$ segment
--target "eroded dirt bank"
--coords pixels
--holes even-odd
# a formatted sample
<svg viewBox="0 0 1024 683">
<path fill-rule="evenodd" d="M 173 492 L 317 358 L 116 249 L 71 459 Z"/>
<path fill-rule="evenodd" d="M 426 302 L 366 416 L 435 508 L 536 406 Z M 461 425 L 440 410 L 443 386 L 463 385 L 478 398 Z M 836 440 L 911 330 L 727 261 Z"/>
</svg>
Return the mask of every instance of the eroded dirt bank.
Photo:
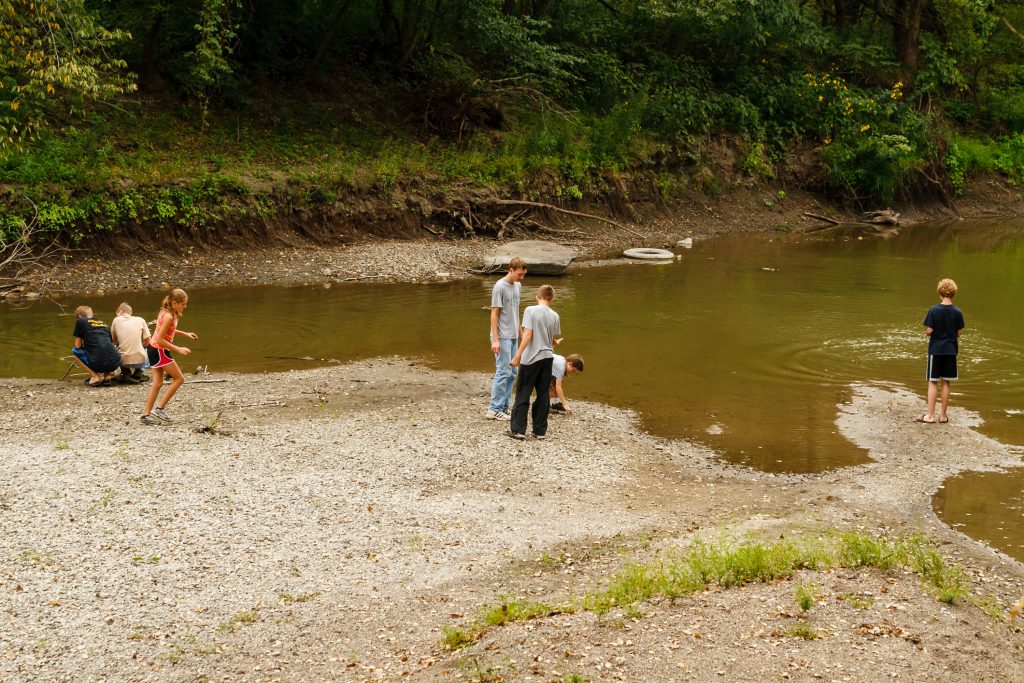
<svg viewBox="0 0 1024 683">
<path fill-rule="evenodd" d="M 0 680 L 340 680 L 493 680 L 515 681 L 612 680 L 1023 680 L 1024 634 L 965 600 L 943 605 L 912 574 L 862 569 L 808 572 L 789 580 L 700 593 L 674 602 L 656 601 L 601 617 L 585 611 L 496 627 L 468 648 L 450 652 L 439 644 L 443 627 L 463 625 L 500 594 L 554 602 L 594 590 L 623 565 L 704 539 L 753 533 L 769 538 L 833 529 L 899 534 L 922 531 L 941 544 L 942 553 L 968 567 L 977 596 L 990 596 L 1001 613 L 1024 594 L 1024 566 L 943 526 L 930 511 L 929 496 L 947 475 L 958 471 L 1012 466 L 1019 461 L 1000 444 L 971 431 L 973 415 L 954 408 L 949 426 L 913 424 L 921 399 L 897 387 L 857 386 L 851 404 L 837 409 L 842 433 L 871 450 L 872 464 L 811 476 L 769 475 L 727 466 L 704 448 L 644 435 L 627 411 L 578 402 L 578 415 L 554 418 L 547 441 L 512 442 L 498 423 L 481 418 L 490 379 L 486 375 L 434 371 L 402 359 L 382 359 L 315 371 L 193 378 L 172 405 L 178 421 L 167 427 L 144 427 L 136 422 L 145 386 L 92 390 L 71 382 L 0 380 L 0 447 L 6 468 L 0 484 Z M 821 595 L 809 618 L 820 640 L 785 636 L 795 619 L 794 587 L 812 581 Z"/>
<path fill-rule="evenodd" d="M 134 234 L 115 239 L 114 235 L 82 244 L 27 271 L 20 281 L 23 291 L 41 294 L 81 294 L 158 289 L 261 284 L 301 284 L 354 281 L 435 281 L 463 277 L 501 242 L 522 239 L 548 239 L 574 248 L 580 253 L 574 269 L 637 246 L 671 248 L 683 237 L 702 239 L 718 234 L 742 232 L 797 232 L 829 225 L 807 214 L 854 221 L 861 215 L 851 208 L 839 208 L 810 193 L 780 183 L 743 182 L 731 186 L 723 195 L 712 197 L 690 189 L 680 197 L 666 199 L 640 181 L 632 196 L 628 191 L 582 203 L 558 200 L 565 208 L 613 218 L 617 225 L 551 211 L 530 209 L 529 217 L 542 221 L 545 229 L 510 228 L 498 240 L 493 230 L 471 233 L 437 222 L 481 201 L 481 190 L 465 189 L 436 197 L 422 188 L 387 197 L 361 197 L 350 206 L 343 200 L 314 216 L 284 214 L 276 219 L 259 219 L 254 225 L 232 224 L 209 230 L 175 232 L 177 226 L 138 226 Z M 906 224 L 926 220 L 1024 215 L 1024 198 L 1005 182 L 985 178 L 974 182 L 968 192 L 954 207 L 936 202 L 896 206 Z M 521 213 L 521 207 L 510 207 L 487 218 L 490 226 Z M 492 205 L 497 195 L 489 191 L 483 193 Z"/>
</svg>

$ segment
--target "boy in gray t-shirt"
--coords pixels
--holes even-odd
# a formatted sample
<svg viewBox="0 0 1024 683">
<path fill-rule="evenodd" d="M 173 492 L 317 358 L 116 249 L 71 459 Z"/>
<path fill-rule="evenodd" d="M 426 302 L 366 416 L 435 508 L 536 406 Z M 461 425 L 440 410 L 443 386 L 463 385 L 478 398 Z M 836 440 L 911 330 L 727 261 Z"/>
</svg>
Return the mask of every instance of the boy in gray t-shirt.
<svg viewBox="0 0 1024 683">
<path fill-rule="evenodd" d="M 521 283 L 527 271 L 526 263 L 519 256 L 510 260 L 507 274 L 495 283 L 492 289 L 490 321 L 490 334 L 491 350 L 495 358 L 495 374 L 493 379 L 490 403 L 485 415 L 488 419 L 509 420 L 508 410 L 513 386 L 515 382 L 517 370 L 509 363 L 518 350 L 519 328 L 519 311 Z"/>
<path fill-rule="evenodd" d="M 534 436 L 542 440 L 546 434 L 550 406 L 549 388 L 552 376 L 553 349 L 558 343 L 556 336 L 561 334 L 559 314 L 549 307 L 554 297 L 554 289 L 549 285 L 542 285 L 537 294 L 537 305 L 528 307 L 524 312 L 522 344 L 511 361 L 511 366 L 522 366 L 511 415 L 510 436 L 517 439 L 525 439 L 527 416 L 531 394 L 536 390 L 537 396 L 530 411 Z"/>
</svg>

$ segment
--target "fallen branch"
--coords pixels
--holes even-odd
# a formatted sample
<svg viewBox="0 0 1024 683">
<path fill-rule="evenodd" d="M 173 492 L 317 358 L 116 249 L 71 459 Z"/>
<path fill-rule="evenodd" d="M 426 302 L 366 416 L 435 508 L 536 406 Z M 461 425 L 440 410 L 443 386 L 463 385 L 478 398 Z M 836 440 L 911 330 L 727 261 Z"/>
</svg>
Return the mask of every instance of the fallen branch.
<svg viewBox="0 0 1024 683">
<path fill-rule="evenodd" d="M 223 379 L 201 379 L 199 380 L 186 380 L 185 382 L 186 384 L 207 383 L 224 383 L 229 380 Z"/>
<path fill-rule="evenodd" d="M 435 230 L 424 224 L 421 227 L 436 236 L 442 236 L 443 233 L 440 232 Z"/>
<path fill-rule="evenodd" d="M 809 212 L 804 212 L 803 215 L 808 217 L 827 222 L 834 225 L 841 225 L 841 222 L 831 218 L 821 215 Z"/>
<path fill-rule="evenodd" d="M 340 281 L 357 281 L 371 279 L 386 278 L 391 276 L 388 275 L 366 275 L 354 277 L 344 278 Z"/>
<path fill-rule="evenodd" d="M 76 365 L 76 361 L 71 361 L 70 365 L 58 381 L 62 381 L 67 378 L 70 373 L 72 369 L 74 369 Z"/>
<path fill-rule="evenodd" d="M 269 406 L 284 406 L 285 402 L 278 400 L 271 401 L 267 401 L 243 404 L 232 403 L 228 403 L 227 406 L 238 408 L 264 407 Z"/>
<path fill-rule="evenodd" d="M 552 228 L 533 220 L 527 219 L 525 222 L 534 226 L 536 229 L 551 233 L 570 235 L 580 231 L 577 229 L 563 230 Z"/>
<path fill-rule="evenodd" d="M 628 232 L 638 237 L 643 238 L 642 234 L 615 221 L 600 216 L 564 209 L 551 204 L 521 200 L 497 200 L 495 204 L 506 206 L 526 206 L 536 208 L 542 208 L 558 212 L 599 221 L 612 225 L 620 229 Z"/>
</svg>

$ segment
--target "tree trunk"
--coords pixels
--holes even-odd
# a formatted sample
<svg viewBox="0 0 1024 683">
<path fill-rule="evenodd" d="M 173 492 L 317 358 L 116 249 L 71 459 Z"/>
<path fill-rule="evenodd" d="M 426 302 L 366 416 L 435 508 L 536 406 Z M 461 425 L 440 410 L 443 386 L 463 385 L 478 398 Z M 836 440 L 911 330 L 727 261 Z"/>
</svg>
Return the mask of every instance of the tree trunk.
<svg viewBox="0 0 1024 683">
<path fill-rule="evenodd" d="M 336 7 L 324 36 L 317 51 L 313 61 L 314 65 L 319 65 L 330 48 L 342 18 L 351 4 L 351 0 L 340 0 Z"/>
<path fill-rule="evenodd" d="M 164 22 L 165 12 L 161 8 L 154 19 L 143 41 L 141 60 L 139 71 L 139 85 L 142 90 L 151 91 L 156 88 L 158 67 L 158 60 L 156 54 L 156 44 Z"/>
<path fill-rule="evenodd" d="M 894 5 L 893 24 L 893 40 L 896 56 L 904 66 L 904 80 L 907 85 L 912 85 L 918 71 L 919 61 L 921 20 L 925 0 L 896 0 Z"/>
</svg>

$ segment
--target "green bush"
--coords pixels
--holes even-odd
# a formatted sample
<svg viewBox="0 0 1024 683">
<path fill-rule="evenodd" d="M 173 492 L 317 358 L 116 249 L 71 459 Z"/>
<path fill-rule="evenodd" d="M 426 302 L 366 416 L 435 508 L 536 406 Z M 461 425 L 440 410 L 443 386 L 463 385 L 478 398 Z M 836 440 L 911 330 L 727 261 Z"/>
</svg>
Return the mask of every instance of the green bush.
<svg viewBox="0 0 1024 683">
<path fill-rule="evenodd" d="M 830 179 L 834 186 L 855 196 L 889 202 L 903 192 L 914 175 L 923 168 L 923 156 L 905 135 L 867 135 L 841 138 L 825 148 L 823 157 L 830 170 Z"/>
<path fill-rule="evenodd" d="M 999 141 L 995 161 L 996 168 L 1007 176 L 1010 181 L 1016 185 L 1024 184 L 1024 134 L 1017 134 Z"/>
</svg>

